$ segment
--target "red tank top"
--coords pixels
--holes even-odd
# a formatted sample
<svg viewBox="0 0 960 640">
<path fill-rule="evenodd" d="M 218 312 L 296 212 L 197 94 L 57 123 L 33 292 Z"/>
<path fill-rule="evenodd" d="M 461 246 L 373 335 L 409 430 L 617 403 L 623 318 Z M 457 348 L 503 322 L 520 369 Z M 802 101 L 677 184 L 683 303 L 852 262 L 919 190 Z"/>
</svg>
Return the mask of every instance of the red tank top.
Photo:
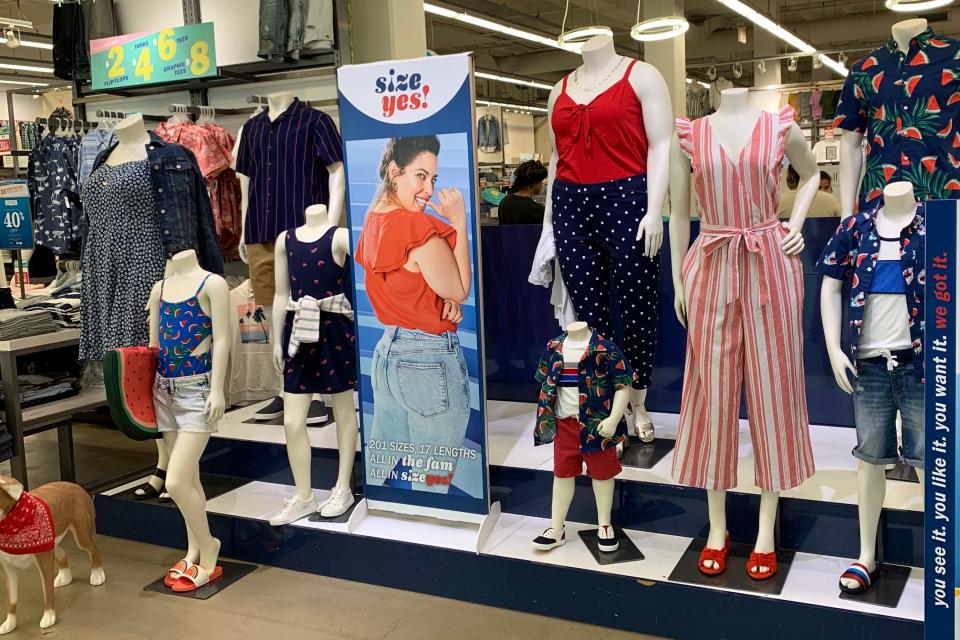
<svg viewBox="0 0 960 640">
<path fill-rule="evenodd" d="M 637 61 L 633 60 L 620 80 L 597 96 L 588 104 L 577 104 L 566 92 L 569 75 L 563 79 L 561 93 L 554 105 L 551 125 L 555 136 L 558 159 L 556 177 L 562 181 L 583 184 L 601 183 L 645 173 L 648 147 L 641 106 L 629 81 L 630 74 Z"/>
</svg>

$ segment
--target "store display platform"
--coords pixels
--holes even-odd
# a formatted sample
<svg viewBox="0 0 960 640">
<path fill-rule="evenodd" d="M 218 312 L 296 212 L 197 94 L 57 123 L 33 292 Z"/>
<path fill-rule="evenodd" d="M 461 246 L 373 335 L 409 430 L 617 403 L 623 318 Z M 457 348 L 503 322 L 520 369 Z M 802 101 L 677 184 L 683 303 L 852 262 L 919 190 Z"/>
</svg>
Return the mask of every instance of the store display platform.
<svg viewBox="0 0 960 640">
<path fill-rule="evenodd" d="M 265 521 L 293 491 L 283 444 L 283 426 L 244 424 L 261 404 L 228 413 L 205 455 L 203 471 L 245 480 L 242 485 L 208 501 L 212 530 L 223 542 L 223 557 L 360 581 L 641 632 L 681 638 L 760 637 L 798 638 L 831 637 L 837 627 L 856 638 L 890 637 L 919 638 L 922 634 L 923 569 L 911 568 L 897 608 L 840 598 L 837 579 L 856 553 L 856 464 L 849 452 L 856 438 L 852 429 L 812 426 L 818 473 L 800 488 L 782 494 L 780 515 L 781 547 L 794 554 L 780 594 L 740 590 L 734 585 L 696 585 L 672 578 L 693 540 L 706 533 L 706 505 L 703 491 L 676 486 L 670 477 L 671 454 L 649 469 L 625 468 L 618 478 L 613 521 L 645 556 L 643 560 L 600 565 L 578 533 L 595 527 L 595 507 L 588 478 L 579 481 L 567 528 L 567 544 L 547 553 L 533 550 L 529 542 L 548 526 L 553 448 L 532 446 L 533 404 L 490 401 L 488 425 L 491 491 L 503 513 L 494 512 L 480 528 L 369 511 L 361 501 L 342 522 L 302 520 L 287 527 L 272 528 Z M 176 510 L 122 498 L 123 492 L 142 483 L 141 479 L 96 496 L 100 533 L 179 548 L 185 544 L 183 525 Z M 917 483 L 890 482 L 883 522 L 887 559 L 906 557 L 914 567 L 922 563 L 922 504 Z M 758 491 L 752 482 L 753 467 L 750 440 L 744 423 L 741 435 L 739 476 L 744 485 L 728 497 L 732 540 L 747 544 L 755 534 Z M 335 426 L 308 429 L 314 452 L 314 487 L 331 487 L 336 471 Z M 656 414 L 657 438 L 671 438 L 675 433 L 676 415 Z M 319 500 L 328 492 L 315 491 Z"/>
</svg>

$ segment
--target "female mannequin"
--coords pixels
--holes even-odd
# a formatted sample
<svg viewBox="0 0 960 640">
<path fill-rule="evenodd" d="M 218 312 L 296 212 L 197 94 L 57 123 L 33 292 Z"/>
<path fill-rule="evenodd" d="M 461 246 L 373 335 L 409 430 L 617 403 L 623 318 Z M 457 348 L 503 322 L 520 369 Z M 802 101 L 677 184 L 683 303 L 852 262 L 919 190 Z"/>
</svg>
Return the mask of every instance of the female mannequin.
<svg viewBox="0 0 960 640">
<path fill-rule="evenodd" d="M 913 227 L 924 215 L 918 210 L 913 187 L 909 182 L 894 182 L 884 188 L 884 207 L 878 211 L 858 214 L 852 226 L 845 221 L 825 250 L 819 269 L 824 275 L 821 292 L 821 313 L 828 353 L 837 384 L 845 392 L 854 396 L 857 416 L 858 445 L 853 453 L 858 459 L 858 483 L 860 546 L 859 559 L 840 577 L 841 590 L 860 594 L 870 588 L 877 572 L 876 544 L 878 523 L 885 497 L 887 463 L 898 462 L 896 412 L 901 416 L 905 461 L 922 473 L 923 451 L 923 385 L 912 370 L 917 366 L 908 353 L 913 350 L 910 325 L 917 322 L 908 312 L 903 285 L 891 288 L 878 267 L 888 260 L 897 280 L 904 280 L 903 271 L 909 271 L 911 280 L 921 275 L 923 256 Z M 865 299 L 855 368 L 841 346 L 842 309 L 845 304 L 842 293 L 844 279 L 850 275 L 855 258 L 846 256 L 861 254 L 865 249 L 879 258 L 869 269 L 875 273 Z M 919 265 L 910 254 L 919 254 Z M 851 384 L 848 372 L 854 375 L 855 384 Z M 901 246 L 911 247 L 901 255 Z"/>
<path fill-rule="evenodd" d="M 208 441 L 224 412 L 225 404 L 223 389 L 228 367 L 230 338 L 229 317 L 229 292 L 225 279 L 202 269 L 193 250 L 177 253 L 170 261 L 169 277 L 155 285 L 150 297 L 151 345 L 161 349 L 157 380 L 154 392 L 158 425 L 170 454 L 166 487 L 183 516 L 187 531 L 188 545 L 186 556 L 169 571 L 166 581 L 175 591 L 191 591 L 219 578 L 223 571 L 217 566 L 220 542 L 211 535 L 206 513 L 206 501 L 200 480 L 199 463 Z M 183 326 L 191 339 L 203 338 L 186 353 L 178 352 Z"/>
<path fill-rule="evenodd" d="M 656 343 L 656 291 L 659 278 L 659 252 L 663 235 L 662 210 L 668 187 L 668 165 L 672 109 L 665 81 L 653 66 L 637 60 L 631 67 L 628 59 L 617 54 L 611 37 L 603 35 L 589 40 L 582 48 L 583 65 L 551 91 L 548 105 L 552 154 L 541 245 L 556 243 L 556 249 L 536 253 L 547 258 L 560 257 L 564 280 L 581 320 L 585 320 L 608 339 L 614 339 L 611 319 L 602 311 L 609 308 L 609 300 L 593 300 L 587 291 L 578 290 L 580 278 L 610 283 L 611 278 L 617 281 L 621 301 L 624 353 L 640 376 L 640 387 L 629 391 L 633 428 L 644 441 L 653 441 L 654 425 L 644 406 Z M 600 135 L 592 135 L 582 126 L 560 123 L 577 131 L 572 144 L 566 131 L 561 140 L 563 148 L 558 148 L 555 109 L 560 98 L 574 102 L 573 114 L 584 124 L 588 119 L 581 114 L 603 104 L 596 101 L 609 91 L 614 91 L 624 79 L 628 85 L 623 104 L 632 119 L 625 125 L 639 133 L 646 145 L 646 154 L 638 160 L 645 176 L 645 192 L 640 192 L 641 179 L 637 179 L 638 190 L 617 217 L 605 216 L 591 235 L 620 237 L 618 226 L 639 219 L 636 229 L 622 230 L 630 235 L 616 251 L 622 258 L 615 261 L 611 274 L 597 264 L 608 260 L 598 255 L 591 258 L 579 268 L 571 261 L 571 244 L 584 240 L 570 236 L 565 222 L 555 231 L 556 198 L 563 200 L 563 210 L 585 208 L 594 209 L 593 202 L 555 190 L 557 179 L 576 183 L 557 169 L 572 147 L 584 150 L 596 145 Z M 595 112 L 586 128 L 608 128 L 614 116 Z M 583 183 L 609 182 L 609 178 L 586 178 Z M 621 146 L 632 146 L 635 153 L 642 153 L 641 145 L 621 142 Z M 625 100 L 636 100 L 639 105 L 639 118 L 632 115 L 638 111 Z M 600 159 L 610 162 L 614 157 L 600 152 Z M 618 191 L 624 187 L 618 181 L 610 189 Z M 589 173 L 588 167 L 580 166 L 579 172 Z M 635 237 L 636 244 L 627 241 Z"/>
<path fill-rule="evenodd" d="M 679 117 L 671 155 L 672 206 L 670 233 L 676 316 L 689 332 L 683 404 L 673 471 L 682 482 L 707 489 L 710 531 L 699 569 L 712 576 L 725 570 L 727 527 L 725 509 L 726 490 L 736 485 L 736 447 L 740 399 L 739 382 L 732 386 L 722 381 L 746 374 L 748 408 L 757 461 L 757 484 L 761 486 L 759 531 L 749 571 L 750 578 L 765 579 L 775 574 L 774 533 L 779 491 L 797 485 L 813 471 L 801 367 L 796 358 L 803 346 L 792 343 L 802 332 L 802 272 L 797 256 L 805 245 L 800 230 L 818 187 L 816 161 L 789 108 L 778 115 L 765 113 L 750 104 L 747 89 L 724 89 L 719 111 L 694 123 Z M 780 160 L 784 152 L 802 180 L 790 219 L 783 229 L 776 221 Z M 753 364 L 757 356 L 782 357 L 789 367 L 781 374 L 790 393 L 772 392 L 770 373 Z M 691 169 L 697 179 L 698 205 L 701 216 L 701 236 L 689 247 Z M 734 207 L 719 200 L 715 175 L 733 176 L 737 184 Z M 757 433 L 767 434 L 759 442 L 784 440 L 797 460 L 775 460 L 768 447 L 758 447 Z M 782 336 L 762 337 L 756 327 L 772 321 L 784 327 Z M 749 358 L 725 362 L 724 355 L 745 348 Z M 788 394 L 785 411 L 764 406 Z M 787 291 L 771 291 L 767 281 L 788 282 Z M 788 416 L 784 424 L 769 424 L 766 415 Z M 696 409 L 697 403 L 721 409 L 705 413 Z M 727 451 L 727 459 L 702 461 L 705 455 L 718 456 Z M 732 158 L 739 158 L 736 167 L 714 168 L 714 164 L 733 164 Z M 736 218 L 716 225 L 718 215 Z M 722 298 L 712 290 L 726 290 Z"/>
<path fill-rule="evenodd" d="M 298 270 L 291 271 L 290 262 L 300 259 L 299 255 L 287 252 L 305 245 L 309 256 L 326 255 L 329 246 L 334 261 L 340 270 L 311 269 L 324 280 L 316 284 L 322 289 L 343 289 L 346 285 L 343 270 L 349 251 L 349 231 L 335 226 L 329 221 L 325 205 L 313 205 L 305 211 L 305 224 L 278 237 L 275 250 L 276 282 L 272 321 L 274 327 L 292 326 L 295 311 L 304 298 L 296 292 L 296 301 L 291 294 L 291 279 L 297 278 Z M 289 354 L 289 338 L 274 343 L 274 363 L 278 370 L 285 373 L 284 392 L 284 424 L 288 454 L 298 494 L 285 501 L 282 509 L 269 522 L 275 526 L 287 524 L 319 510 L 311 487 L 311 451 L 306 422 L 313 392 L 298 392 L 300 385 L 292 386 L 288 370 L 296 366 Z M 318 507 L 322 517 L 335 517 L 343 514 L 354 502 L 351 483 L 358 431 L 353 392 L 356 377 L 352 344 L 345 351 L 331 345 L 319 348 L 305 342 L 297 349 L 317 351 L 313 354 L 304 353 L 315 361 L 325 357 L 324 350 L 336 349 L 348 376 L 348 380 L 323 380 L 319 389 L 326 391 L 327 386 L 336 385 L 338 390 L 330 395 L 337 431 L 340 464 L 337 481 L 327 502 Z M 320 325 L 327 320 L 340 326 L 348 342 L 353 335 L 352 310 L 346 301 L 347 316 L 321 310 Z M 328 368 L 313 372 L 326 377 Z M 322 333 L 319 341 L 324 341 L 329 337 Z M 288 336 L 293 328 L 288 328 L 283 335 Z M 332 239 L 327 236 L 334 227 Z M 341 282 L 328 282 L 331 277 Z M 341 304 L 346 300 L 340 295 Z M 339 390 L 345 384 L 348 388 Z"/>
</svg>

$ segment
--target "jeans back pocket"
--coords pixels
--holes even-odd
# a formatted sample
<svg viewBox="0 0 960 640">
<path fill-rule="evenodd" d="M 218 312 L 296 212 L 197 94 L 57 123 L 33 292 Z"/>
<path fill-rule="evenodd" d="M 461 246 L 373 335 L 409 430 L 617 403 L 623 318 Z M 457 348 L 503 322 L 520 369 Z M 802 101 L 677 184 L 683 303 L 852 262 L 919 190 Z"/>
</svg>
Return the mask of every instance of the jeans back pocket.
<svg viewBox="0 0 960 640">
<path fill-rule="evenodd" d="M 449 407 L 447 375 L 443 363 L 424 363 L 401 360 L 397 362 L 397 377 L 400 399 L 407 409 L 425 418 L 436 417 L 446 412 Z"/>
</svg>

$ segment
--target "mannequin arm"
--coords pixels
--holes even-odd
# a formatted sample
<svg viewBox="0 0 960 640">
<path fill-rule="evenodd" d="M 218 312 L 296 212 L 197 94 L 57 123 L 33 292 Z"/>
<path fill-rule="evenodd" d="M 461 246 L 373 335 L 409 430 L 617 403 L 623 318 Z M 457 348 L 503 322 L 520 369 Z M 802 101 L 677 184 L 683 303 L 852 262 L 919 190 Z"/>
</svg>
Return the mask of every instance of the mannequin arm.
<svg viewBox="0 0 960 640">
<path fill-rule="evenodd" d="M 287 302 L 290 296 L 287 258 L 285 246 L 285 233 L 281 233 L 276 240 L 275 247 L 274 267 L 275 271 L 275 293 L 271 313 L 272 330 L 274 334 L 273 339 L 273 357 L 276 370 L 282 372 L 284 363 L 284 346 L 283 334 L 285 323 Z"/>
<path fill-rule="evenodd" d="M 343 162 L 335 162 L 327 166 L 327 170 L 329 175 L 328 182 L 329 191 L 328 214 L 328 221 L 335 226 L 339 225 L 343 214 L 345 199 L 345 172 Z"/>
<path fill-rule="evenodd" d="M 840 147 L 840 172 L 839 179 L 841 191 L 841 218 L 844 219 L 856 212 L 859 192 L 859 183 L 864 160 L 862 145 L 863 133 L 844 130 L 841 136 Z"/>
<path fill-rule="evenodd" d="M 162 280 L 155 283 L 151 291 L 147 306 L 149 314 L 149 346 L 155 348 L 159 347 L 159 316 L 160 294 Z"/>
<path fill-rule="evenodd" d="M 689 249 L 691 217 L 690 207 L 691 195 L 691 162 L 681 149 L 678 138 L 674 134 L 670 150 L 669 168 L 670 172 L 671 208 L 669 221 L 671 261 L 671 273 L 675 291 L 675 312 L 681 325 L 686 327 L 686 307 L 682 273 L 682 267 Z"/>
<path fill-rule="evenodd" d="M 333 252 L 334 258 L 338 265 L 342 266 L 345 264 L 347 256 L 350 254 L 350 233 L 348 229 L 344 228 L 339 228 L 334 232 L 333 243 Z"/>
<path fill-rule="evenodd" d="M 608 438 L 613 436 L 616 432 L 617 427 L 622 419 L 629 402 L 629 388 L 623 388 L 615 391 L 610 416 L 601 422 L 598 430 L 600 435 Z"/>
<path fill-rule="evenodd" d="M 854 390 L 847 376 L 849 370 L 856 377 L 856 371 L 841 345 L 840 330 L 842 322 L 842 281 L 824 276 L 821 288 L 821 316 L 826 345 L 831 366 L 838 386 L 846 393 L 852 394 Z"/>
<path fill-rule="evenodd" d="M 543 233 L 553 233 L 552 210 L 552 189 L 556 174 L 556 169 L 558 161 L 558 154 L 556 148 L 556 142 L 552 124 L 552 119 L 555 102 L 560 93 L 560 84 L 558 83 L 551 91 L 548 101 L 548 107 L 547 126 L 550 143 L 551 155 L 549 163 L 548 170 L 543 228 Z"/>
<path fill-rule="evenodd" d="M 788 226 L 789 234 L 781 241 L 781 247 L 786 255 L 796 255 L 804 249 L 804 241 L 801 232 L 805 219 L 819 187 L 819 171 L 814 154 L 808 145 L 801 130 L 797 124 L 793 124 L 787 135 L 785 151 L 787 157 L 800 178 L 800 182 Z"/>
<path fill-rule="evenodd" d="M 237 171 L 237 175 L 240 183 L 241 199 L 241 232 L 238 247 L 239 255 L 243 263 L 248 263 L 245 241 L 245 230 L 246 218 L 249 202 L 248 198 L 250 181 L 248 176 Z M 238 131 L 235 144 L 232 151 L 233 155 L 233 161 L 232 166 L 236 171 L 237 160 L 240 150 L 243 133 L 243 126 Z"/>
<path fill-rule="evenodd" d="M 223 416 L 225 409 L 224 389 L 229 367 L 230 348 L 232 337 L 230 320 L 229 289 L 225 279 L 215 274 L 208 278 L 202 292 L 207 298 L 209 303 L 213 338 L 211 387 L 204 411 L 208 421 L 216 422 Z"/>
<path fill-rule="evenodd" d="M 647 165 L 647 181 L 648 203 L 647 211 L 637 230 L 637 241 L 644 237 L 644 255 L 650 258 L 658 254 L 662 245 L 663 233 L 662 217 L 669 181 L 669 162 L 673 124 L 673 112 L 668 90 L 662 75 L 652 65 L 641 63 L 636 66 L 632 84 L 640 102 L 643 115 L 643 124 L 648 140 Z"/>
</svg>

